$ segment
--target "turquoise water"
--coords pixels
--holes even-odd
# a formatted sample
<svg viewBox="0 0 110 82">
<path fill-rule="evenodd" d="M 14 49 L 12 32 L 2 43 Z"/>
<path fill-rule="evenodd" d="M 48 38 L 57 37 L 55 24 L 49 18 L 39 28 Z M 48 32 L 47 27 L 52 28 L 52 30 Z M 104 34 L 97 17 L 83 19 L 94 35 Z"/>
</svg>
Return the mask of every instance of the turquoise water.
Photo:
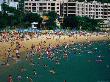
<svg viewBox="0 0 110 82">
<path fill-rule="evenodd" d="M 42 59 L 38 59 L 37 55 L 34 56 L 34 61 L 35 65 L 31 65 L 29 62 L 29 61 L 24 60 L 24 56 L 21 61 L 20 60 L 17 64 L 13 64 L 7 67 L 5 66 L 0 66 L 0 82 L 7 82 L 8 75 L 11 74 L 13 77 L 13 82 L 30 82 L 28 77 L 31 77 L 33 81 L 34 82 L 64 82 L 65 79 L 68 82 L 110 82 L 110 41 L 102 41 L 100 42 L 84 43 L 80 43 L 69 45 L 66 49 L 65 46 L 62 46 L 58 48 L 52 50 L 54 53 L 55 54 L 51 60 L 47 58 L 45 53 Z M 63 58 L 64 52 L 64 51 L 68 54 L 68 58 L 67 59 Z M 51 70 L 52 68 L 55 72 L 55 74 L 50 73 L 49 70 Z M 22 67 L 26 70 L 22 72 L 20 72 L 20 69 Z M 21 76 L 21 79 L 19 80 L 18 81 L 17 76 Z M 55 60 L 58 60 L 59 62 L 59 64 L 56 64 Z M 37 74 L 35 76 L 34 72 L 34 70 Z M 46 65 L 47 65 L 47 67 L 43 66 Z M 24 52 L 23 54 L 25 54 Z"/>
</svg>

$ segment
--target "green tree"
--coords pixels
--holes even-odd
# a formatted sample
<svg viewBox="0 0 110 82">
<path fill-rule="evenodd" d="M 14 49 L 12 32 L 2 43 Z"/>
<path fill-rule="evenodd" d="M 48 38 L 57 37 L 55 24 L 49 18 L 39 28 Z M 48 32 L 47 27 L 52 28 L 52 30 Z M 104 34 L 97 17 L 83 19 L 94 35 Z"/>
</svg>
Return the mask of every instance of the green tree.
<svg viewBox="0 0 110 82">
<path fill-rule="evenodd" d="M 9 14 L 5 13 L 0 12 L 0 29 L 5 29 L 8 25 L 8 15 Z"/>
<path fill-rule="evenodd" d="M 30 26 L 32 22 L 38 22 L 38 24 L 39 22 L 38 27 L 40 27 L 40 22 L 41 24 L 42 20 L 41 16 L 36 13 L 27 13 L 26 15 L 25 13 L 24 20 L 25 24 L 28 24 L 24 26 L 28 26 L 29 25 Z"/>
<path fill-rule="evenodd" d="M 79 19 L 79 23 L 81 20 L 83 21 L 81 25 L 81 30 L 92 31 L 97 31 L 100 27 L 100 21 L 95 19 L 91 19 L 88 17 L 82 17 L 82 19 Z"/>
<path fill-rule="evenodd" d="M 1 4 L 2 11 L 6 13 L 6 12 L 9 8 L 9 7 L 6 3 L 2 3 L 4 4 Z"/>
<path fill-rule="evenodd" d="M 76 16 L 68 16 L 64 18 L 63 27 L 64 29 L 77 29 L 78 25 L 78 21 Z M 67 27 L 68 27 L 69 28 L 67 28 Z"/>
<path fill-rule="evenodd" d="M 50 12 L 46 13 L 48 14 L 44 14 L 47 15 L 49 19 L 50 20 L 47 20 L 45 25 L 46 25 L 47 28 L 48 26 L 48 29 L 54 29 L 57 25 L 56 24 L 56 20 L 58 17 L 57 13 L 53 11 Z"/>
</svg>

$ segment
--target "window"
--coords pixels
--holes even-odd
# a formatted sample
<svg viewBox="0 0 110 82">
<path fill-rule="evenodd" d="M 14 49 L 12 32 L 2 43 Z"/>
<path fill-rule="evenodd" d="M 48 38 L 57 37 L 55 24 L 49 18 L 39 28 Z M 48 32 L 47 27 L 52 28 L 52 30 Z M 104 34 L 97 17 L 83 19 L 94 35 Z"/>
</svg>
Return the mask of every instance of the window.
<svg viewBox="0 0 110 82">
<path fill-rule="evenodd" d="M 96 15 L 98 15 L 98 12 L 96 12 Z"/>
<path fill-rule="evenodd" d="M 107 18 L 107 16 L 104 16 L 104 18 Z"/>
<path fill-rule="evenodd" d="M 46 7 L 43 8 L 46 9 Z"/>
<path fill-rule="evenodd" d="M 35 24 L 34 23 L 34 27 L 37 27 L 39 25 Z"/>
<path fill-rule="evenodd" d="M 46 3 L 43 3 L 43 5 L 46 5 Z"/>
<path fill-rule="evenodd" d="M 36 6 L 36 3 L 32 3 L 32 6 Z"/>
<path fill-rule="evenodd" d="M 36 10 L 36 7 L 32 7 L 32 10 Z"/>
<path fill-rule="evenodd" d="M 55 6 L 55 3 L 51 3 L 51 6 Z"/>
<path fill-rule="evenodd" d="M 75 10 L 77 8 L 73 7 L 68 7 L 68 9 Z"/>
<path fill-rule="evenodd" d="M 95 17 L 98 18 L 98 16 Z"/>
<path fill-rule="evenodd" d="M 59 7 L 56 8 L 59 9 Z"/>
<path fill-rule="evenodd" d="M 40 8 L 38 9 L 42 11 L 44 9 L 42 7 L 38 7 Z"/>
<path fill-rule="evenodd" d="M 25 7 L 25 9 L 28 9 L 28 7 Z"/>
<path fill-rule="evenodd" d="M 65 10 L 64 13 L 67 13 Z"/>
<path fill-rule="evenodd" d="M 51 7 L 51 10 L 55 10 L 55 7 Z"/>
<path fill-rule="evenodd" d="M 75 3 L 68 3 L 69 6 L 75 6 Z"/>
<path fill-rule="evenodd" d="M 98 5 L 96 5 L 96 8 L 98 8 Z"/>
<path fill-rule="evenodd" d="M 68 13 L 75 13 L 75 11 L 68 11 Z"/>
<path fill-rule="evenodd" d="M 25 3 L 25 5 L 28 5 L 28 3 Z"/>
<path fill-rule="evenodd" d="M 36 7 L 32 7 L 32 11 L 35 12 L 36 12 Z"/>
<path fill-rule="evenodd" d="M 67 3 L 64 3 L 64 6 L 67 6 Z"/>
<path fill-rule="evenodd" d="M 31 5 L 31 3 L 28 4 Z"/>
<path fill-rule="evenodd" d="M 40 3 L 38 4 L 41 6 L 44 4 Z"/>
<path fill-rule="evenodd" d="M 104 15 L 107 15 L 107 12 L 104 12 Z"/>
</svg>

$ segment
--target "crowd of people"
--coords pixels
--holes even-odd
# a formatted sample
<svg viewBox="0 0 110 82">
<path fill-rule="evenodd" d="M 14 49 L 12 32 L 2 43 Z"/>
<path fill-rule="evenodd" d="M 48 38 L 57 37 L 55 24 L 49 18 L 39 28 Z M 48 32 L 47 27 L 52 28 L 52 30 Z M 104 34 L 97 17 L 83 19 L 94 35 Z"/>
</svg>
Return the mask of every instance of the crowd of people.
<svg viewBox="0 0 110 82">
<path fill-rule="evenodd" d="M 0 42 L 6 42 L 19 40 L 22 41 L 26 39 L 27 40 L 29 40 L 33 38 L 37 38 L 42 35 L 48 35 L 46 34 L 51 35 L 56 35 L 60 37 L 62 35 L 72 36 L 77 35 L 79 35 L 82 36 L 80 35 L 87 36 L 91 35 L 90 36 L 92 35 L 96 35 L 96 36 L 100 35 L 104 35 L 109 36 L 110 35 L 109 31 L 108 33 L 100 32 L 89 33 L 87 32 L 79 32 L 75 31 L 77 32 L 53 32 L 51 33 L 47 32 L 43 33 L 39 32 L 26 32 L 22 33 L 16 32 L 1 32 L 0 35 Z M 48 39 L 48 38 L 47 37 L 47 39 Z"/>
<path fill-rule="evenodd" d="M 36 53 L 37 53 L 39 59 L 41 59 L 43 56 L 43 51 L 44 51 L 48 59 L 52 60 L 54 55 L 55 55 L 52 50 L 53 48 L 57 48 L 62 45 L 56 44 L 55 46 L 50 45 L 52 44 L 50 42 L 47 48 L 46 46 L 47 40 L 50 39 L 56 39 L 57 42 L 58 40 L 60 44 L 60 39 L 63 35 L 64 37 L 65 35 L 64 33 L 60 32 L 56 33 L 56 32 L 50 34 L 50 33 L 24 33 L 12 32 L 14 33 L 2 32 L 4 33 L 0 33 L 0 43 L 5 42 L 10 42 L 10 46 L 12 46 L 5 51 L 6 58 L 5 62 L 4 62 L 0 65 L 5 65 L 9 66 L 10 61 L 16 62 L 20 61 L 20 60 L 22 56 L 20 51 L 21 49 L 25 49 L 26 51 L 25 60 L 29 61 L 31 65 L 35 65 L 34 59 L 33 59 Z M 32 43 L 30 48 L 28 48 L 22 44 L 22 41 L 32 40 L 33 38 L 37 38 L 37 39 L 41 36 L 43 35 L 47 35 L 43 38 L 47 38 L 45 40 L 41 40 L 41 42 L 37 45 L 33 43 Z M 66 35 L 66 36 L 71 37 L 75 37 L 73 38 L 77 39 L 79 35 L 80 36 L 86 36 L 86 38 L 84 39 L 88 40 L 88 37 L 92 35 L 96 35 L 97 36 L 101 34 L 99 33 L 91 33 L 75 32 L 74 33 L 72 32 L 67 34 Z M 65 51 L 63 51 L 63 58 L 66 59 L 68 58 L 68 53 Z M 66 46 L 64 47 L 67 48 L 69 44 L 65 41 L 65 37 L 63 38 L 64 42 L 65 43 L 61 44 Z M 8 82 L 13 82 L 12 79 L 12 75 L 9 75 Z M 53 67 L 49 72 L 53 74 L 55 74 L 56 73 Z M 103 33 L 102 35 L 104 34 L 109 40 L 109 33 Z M 55 60 L 56 64 L 57 64 L 61 63 L 59 62 L 58 58 Z M 31 81 L 29 82 L 32 82 L 32 79 L 30 77 L 26 77 Z M 21 70 L 22 72 L 26 70 L 22 67 Z M 35 75 L 37 74 L 35 70 L 33 70 L 33 71 Z M 18 76 L 18 79 L 22 78 L 20 77 L 22 76 Z M 75 42 L 71 40 L 72 44 L 73 43 Z M 15 46 L 15 48 L 14 49 L 11 47 Z M 47 67 L 47 65 L 44 65 L 44 67 Z M 63 81 L 66 82 L 66 80 Z M 57 35 L 57 39 L 56 37 Z M 15 51 L 15 55 L 14 53 Z"/>
<path fill-rule="evenodd" d="M 7 62 L 11 60 L 9 59 L 16 59 L 14 60 L 20 59 L 20 50 L 21 48 L 25 48 L 26 51 L 29 51 L 27 54 L 26 58 L 29 58 L 27 57 L 31 58 L 33 54 L 33 53 L 37 52 L 39 54 L 39 58 L 42 51 L 42 49 L 46 47 L 46 39 L 48 40 L 49 39 L 56 39 L 56 41 L 59 41 L 59 44 L 54 45 L 56 46 L 51 46 L 51 43 L 49 43 L 48 47 L 45 49 L 46 53 L 47 55 L 48 53 L 48 57 L 51 57 L 52 52 L 51 51 L 52 47 L 59 47 L 60 42 L 60 38 L 63 36 L 65 36 L 65 34 L 66 33 L 60 32 L 56 32 L 50 33 L 52 34 L 45 32 L 47 33 L 27 33 L 29 32 L 24 33 L 12 32 L 13 33 L 3 32 L 4 33 L 0 33 L 0 43 L 5 42 L 10 42 L 10 45 L 11 47 L 15 45 L 16 47 L 14 49 L 10 48 L 7 49 L 5 54 L 7 58 L 5 59 L 7 59 L 5 63 L 5 64 L 9 63 Z M 88 37 L 90 37 L 92 35 L 96 35 L 96 36 L 100 35 L 104 35 L 105 38 L 106 36 L 109 40 L 109 36 L 110 34 L 108 33 L 90 33 L 84 32 L 86 33 L 82 32 L 71 32 L 67 34 L 66 35 L 66 36 L 70 37 L 74 37 L 76 40 L 78 37 L 79 36 L 85 36 L 85 38 L 88 42 Z M 31 48 L 27 48 L 23 45 L 25 44 L 22 44 L 22 41 L 33 40 L 31 39 L 35 38 L 39 39 L 37 38 L 42 39 L 46 38 L 45 39 L 45 40 L 40 40 L 42 41 L 38 44 L 40 45 L 35 46 L 37 45 L 32 43 Z M 62 43 L 67 45 L 65 46 L 66 48 L 68 44 L 65 40 L 65 37 L 63 37 L 63 39 L 64 43 Z M 17 53 L 16 54 L 16 57 L 14 57 L 13 52 Z M 39 38 L 39 37 L 43 35 L 47 35 L 46 36 Z M 70 41 L 73 43 L 74 43 L 74 41 Z M 66 58 L 66 55 L 65 56 Z"/>
</svg>

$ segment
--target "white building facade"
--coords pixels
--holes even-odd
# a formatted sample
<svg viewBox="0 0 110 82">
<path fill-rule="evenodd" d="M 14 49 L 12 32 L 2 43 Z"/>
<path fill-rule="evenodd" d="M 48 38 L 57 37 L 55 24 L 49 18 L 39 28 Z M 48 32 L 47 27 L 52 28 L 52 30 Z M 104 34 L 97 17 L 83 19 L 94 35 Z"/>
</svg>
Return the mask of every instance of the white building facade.
<svg viewBox="0 0 110 82">
<path fill-rule="evenodd" d="M 19 8 L 19 3 L 17 2 L 10 2 L 9 5 L 11 7 L 13 7 L 17 9 Z"/>
<path fill-rule="evenodd" d="M 55 11 L 59 16 L 60 14 L 60 9 L 61 11 L 60 7 L 61 1 L 57 0 L 56 1 L 54 0 L 38 0 L 40 1 L 36 0 L 29 0 L 24 2 L 24 7 L 25 11 L 29 11 L 35 13 L 37 13 L 41 15 L 44 13 L 51 11 Z"/>
<path fill-rule="evenodd" d="M 85 16 L 96 19 L 101 19 L 108 20 L 108 19 L 110 16 L 110 4 L 109 3 L 105 3 L 103 4 L 99 2 L 95 1 L 91 2 L 78 2 L 77 4 L 76 15 L 81 16 Z"/>
<path fill-rule="evenodd" d="M 62 8 L 61 12 L 62 10 L 61 14 L 63 17 L 66 16 L 76 15 L 76 7 L 77 9 L 76 2 L 74 1 L 66 1 L 68 0 L 64 1 L 63 0 L 62 4 L 61 8 L 62 6 L 61 10 Z"/>
<path fill-rule="evenodd" d="M 95 1 L 89 2 L 83 1 L 85 2 L 71 1 L 66 1 L 68 2 L 63 2 L 64 6 L 63 7 L 63 14 L 61 15 L 67 16 L 71 15 L 80 16 L 85 16 L 96 19 L 100 19 L 109 20 L 110 18 L 110 3 L 103 3 Z"/>
<path fill-rule="evenodd" d="M 63 16 L 72 16 L 70 15 L 79 16 L 85 16 L 95 19 L 97 19 L 110 20 L 110 3 L 103 3 L 95 1 L 87 2 L 88 1 L 80 2 L 72 0 L 29 0 L 24 2 L 24 7 L 25 11 L 29 11 L 34 13 L 38 13 L 42 15 L 42 14 L 47 12 L 49 11 L 53 11 L 57 12 L 58 15 Z"/>
<path fill-rule="evenodd" d="M 0 11 L 2 11 L 1 4 L 0 5 Z"/>
<path fill-rule="evenodd" d="M 1 4 L 5 3 L 4 2 L 11 7 L 13 7 L 17 9 L 19 8 L 19 3 L 18 2 L 14 2 L 14 0 L 1 0 L 0 3 L 0 11 L 2 11 Z"/>
</svg>

